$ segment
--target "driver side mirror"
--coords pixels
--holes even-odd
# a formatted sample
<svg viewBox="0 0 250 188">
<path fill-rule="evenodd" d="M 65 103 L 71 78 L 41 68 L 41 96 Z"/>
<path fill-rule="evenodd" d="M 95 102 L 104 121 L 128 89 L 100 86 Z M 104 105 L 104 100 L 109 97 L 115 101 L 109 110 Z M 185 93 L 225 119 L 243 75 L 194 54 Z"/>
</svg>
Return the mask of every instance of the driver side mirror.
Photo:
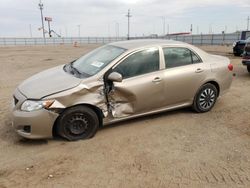
<svg viewBox="0 0 250 188">
<path fill-rule="evenodd" d="M 122 78 L 123 79 L 121 74 L 117 72 L 113 72 L 109 74 L 108 79 L 109 80 L 115 82 L 122 82 Z"/>
</svg>

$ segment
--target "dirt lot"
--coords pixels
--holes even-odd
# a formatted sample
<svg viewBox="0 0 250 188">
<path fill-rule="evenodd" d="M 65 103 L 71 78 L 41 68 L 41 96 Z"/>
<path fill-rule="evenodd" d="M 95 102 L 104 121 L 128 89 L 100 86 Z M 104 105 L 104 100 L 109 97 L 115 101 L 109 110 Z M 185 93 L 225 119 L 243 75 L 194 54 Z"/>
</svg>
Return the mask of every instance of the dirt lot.
<svg viewBox="0 0 250 188">
<path fill-rule="evenodd" d="M 213 53 L 229 56 L 235 67 L 234 71 L 236 74 L 230 92 L 219 99 L 216 105 L 210 113 L 198 114 L 186 109 L 169 112 L 129 121 L 106 127 L 99 131 L 93 139 L 74 142 L 69 142 L 62 140 L 41 140 L 33 141 L 20 138 L 12 129 L 10 115 L 10 105 L 12 101 L 12 93 L 15 87 L 24 79 L 40 71 L 57 65 L 66 63 L 96 47 L 95 44 L 76 48 L 69 46 L 23 47 L 10 47 L 0 48 L 0 102 L 1 106 L 0 111 L 0 188 L 9 187 L 115 187 L 168 187 L 172 188 L 179 187 L 250 187 L 250 76 L 240 62 L 241 60 L 230 55 L 231 47 L 211 46 L 202 48 Z"/>
</svg>

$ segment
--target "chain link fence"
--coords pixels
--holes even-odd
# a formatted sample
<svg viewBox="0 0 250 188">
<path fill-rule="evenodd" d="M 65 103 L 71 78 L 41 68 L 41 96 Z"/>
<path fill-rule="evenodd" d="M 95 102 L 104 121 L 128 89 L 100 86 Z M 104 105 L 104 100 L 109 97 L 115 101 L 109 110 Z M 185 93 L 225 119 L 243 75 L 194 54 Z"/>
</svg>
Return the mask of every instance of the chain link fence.
<svg viewBox="0 0 250 188">
<path fill-rule="evenodd" d="M 75 44 L 104 44 L 119 41 L 127 40 L 127 38 L 125 37 L 68 37 L 56 38 L 52 37 L 54 38 L 44 38 L 46 39 L 40 38 L 0 38 L 0 46 L 18 46 L 22 45 L 24 46 L 29 45 L 27 46 L 40 45 L 52 45 Z M 181 41 L 192 44 L 197 45 L 231 45 L 236 41 L 240 39 L 240 33 L 234 33 L 230 34 L 212 34 L 190 35 L 170 35 L 163 37 L 131 37 L 130 39 L 156 39 L 165 39 Z"/>
</svg>

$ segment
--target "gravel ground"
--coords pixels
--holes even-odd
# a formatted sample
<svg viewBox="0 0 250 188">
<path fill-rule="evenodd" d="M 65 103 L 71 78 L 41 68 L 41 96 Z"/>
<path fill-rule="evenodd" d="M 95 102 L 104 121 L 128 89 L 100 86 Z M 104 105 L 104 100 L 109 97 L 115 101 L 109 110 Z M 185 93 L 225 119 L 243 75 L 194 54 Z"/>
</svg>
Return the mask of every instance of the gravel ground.
<svg viewBox="0 0 250 188">
<path fill-rule="evenodd" d="M 23 80 L 40 71 L 57 65 L 66 63 L 78 57 L 97 46 L 98 45 L 87 45 L 82 47 L 62 46 L 6 47 L 0 48 L 0 101 L 1 105 L 0 112 L 0 188 L 11 187 L 111 187 L 123 187 L 160 187 L 164 188 L 187 187 L 193 188 L 198 187 L 250 187 L 250 76 L 245 67 L 241 65 L 241 59 L 230 54 L 232 47 L 214 46 L 206 46 L 200 47 L 212 53 L 227 56 L 231 59 L 236 74 L 230 91 L 218 100 L 212 111 L 204 114 L 198 114 L 189 109 L 178 110 L 128 121 L 108 126 L 100 130 L 93 139 L 74 142 L 68 142 L 60 139 L 46 140 L 27 140 L 20 137 L 11 128 L 10 107 L 12 100 L 12 94 L 16 86 Z"/>
</svg>

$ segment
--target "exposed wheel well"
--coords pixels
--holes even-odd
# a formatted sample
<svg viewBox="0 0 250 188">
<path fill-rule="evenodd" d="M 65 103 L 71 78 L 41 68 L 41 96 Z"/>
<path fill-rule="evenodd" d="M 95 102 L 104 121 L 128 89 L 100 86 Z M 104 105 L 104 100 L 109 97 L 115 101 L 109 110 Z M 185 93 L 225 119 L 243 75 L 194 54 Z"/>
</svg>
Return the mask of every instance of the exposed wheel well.
<svg viewBox="0 0 250 188">
<path fill-rule="evenodd" d="M 86 106 L 92 109 L 97 114 L 99 122 L 99 127 L 102 127 L 103 125 L 103 118 L 104 116 L 102 111 L 98 107 L 88 104 L 76 104 L 78 105 L 71 106 L 66 108 L 62 110 L 58 110 L 60 111 L 59 115 L 54 123 L 52 131 L 53 137 L 57 136 L 56 129 L 57 124 L 59 116 L 67 109 L 75 106 Z"/>
<path fill-rule="evenodd" d="M 220 93 L 220 88 L 218 83 L 215 81 L 208 81 L 210 82 L 206 82 L 205 84 L 209 83 L 214 85 L 216 88 L 218 92 L 218 97 Z"/>
</svg>

